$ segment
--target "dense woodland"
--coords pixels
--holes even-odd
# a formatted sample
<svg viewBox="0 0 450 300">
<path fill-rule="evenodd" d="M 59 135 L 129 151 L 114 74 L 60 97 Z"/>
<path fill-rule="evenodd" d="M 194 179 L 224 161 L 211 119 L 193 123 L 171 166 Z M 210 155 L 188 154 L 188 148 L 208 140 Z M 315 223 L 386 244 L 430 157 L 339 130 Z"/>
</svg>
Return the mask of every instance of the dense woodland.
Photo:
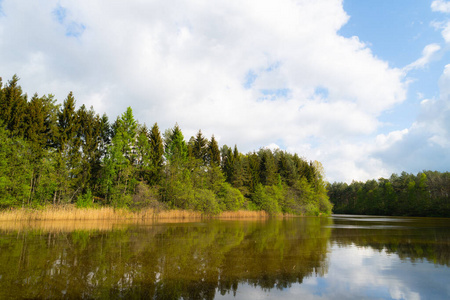
<svg viewBox="0 0 450 300">
<path fill-rule="evenodd" d="M 61 106 L 53 95 L 40 96 L 35 94 L 30 98 L 22 90 L 16 75 L 5 84 L 0 80 L 0 208 L 29 207 L 37 208 L 52 205 L 75 204 L 79 207 L 85 207 L 106 205 L 135 209 L 150 207 L 159 209 L 174 208 L 198 210 L 210 214 L 226 210 L 264 210 L 272 214 L 281 212 L 308 215 L 330 214 L 331 208 L 323 176 L 322 165 L 318 162 L 309 162 L 297 155 L 278 150 L 274 151 L 265 148 L 245 154 L 239 152 L 237 146 L 231 147 L 224 145 L 220 148 L 214 136 L 209 139 L 203 136 L 201 131 L 186 141 L 178 124 L 162 133 L 156 123 L 150 128 L 136 120 L 130 107 L 111 123 L 106 114 L 100 115 L 82 105 L 77 110 L 75 96 L 70 92 Z"/>
<path fill-rule="evenodd" d="M 404 172 L 400 175 L 394 174 L 388 179 L 382 178 L 378 180 L 369 180 L 365 182 L 353 182 L 349 185 L 345 183 L 334 183 L 328 185 L 330 201 L 334 204 L 333 212 L 343 214 L 387 215 L 390 216 L 423 216 L 450 217 L 450 172 L 441 173 L 434 171 L 424 171 L 415 175 Z"/>
</svg>

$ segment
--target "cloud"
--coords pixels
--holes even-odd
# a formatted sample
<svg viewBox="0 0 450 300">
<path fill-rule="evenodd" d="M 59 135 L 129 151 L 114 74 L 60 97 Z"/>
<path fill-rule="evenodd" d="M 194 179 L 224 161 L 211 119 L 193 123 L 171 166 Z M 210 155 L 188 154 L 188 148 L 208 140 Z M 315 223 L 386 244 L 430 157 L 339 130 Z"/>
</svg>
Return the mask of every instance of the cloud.
<svg viewBox="0 0 450 300">
<path fill-rule="evenodd" d="M 422 57 L 421 57 L 412 63 L 403 68 L 405 72 L 407 72 L 414 69 L 418 69 L 423 68 L 428 65 L 435 55 L 441 48 L 438 44 L 429 44 L 423 49 L 422 53 Z"/>
<path fill-rule="evenodd" d="M 441 0 L 434 0 L 431 5 L 432 12 L 433 11 L 446 13 L 450 13 L 450 2 L 445 1 Z"/>
<path fill-rule="evenodd" d="M 385 141 L 390 140 L 386 147 L 381 147 L 377 150 L 373 152 L 373 157 L 381 160 L 386 164 L 391 166 L 397 170 L 404 170 L 408 167 L 411 172 L 419 172 L 425 170 L 430 170 L 447 171 L 450 167 L 450 154 L 448 150 L 450 145 L 450 64 L 445 66 L 443 73 L 439 81 L 440 91 L 440 95 L 438 99 L 426 99 L 421 101 L 420 113 L 415 123 L 409 129 L 395 133 L 391 133 L 392 137 L 380 136 L 381 145 Z"/>
<path fill-rule="evenodd" d="M 71 90 L 80 104 L 93 105 L 96 111 L 114 118 L 131 105 L 139 122 L 150 124 L 157 122 L 162 129 L 172 127 L 177 121 L 188 139 L 200 129 L 207 136 L 216 135 L 220 144 L 237 145 L 240 151 L 247 152 L 275 143 L 313 160 L 318 159 L 330 168 L 329 179 L 338 179 L 343 173 L 355 175 L 368 174 L 364 142 L 354 144 L 356 140 L 377 135 L 380 114 L 405 100 L 407 88 L 403 70 L 390 67 L 388 63 L 374 56 L 369 47 L 356 37 L 344 38 L 337 32 L 349 19 L 342 6 L 342 0 L 292 1 L 209 1 L 134 2 L 125 4 L 107 1 L 79 1 L 75 3 L 63 1 L 22 1 L 2 0 L 4 16 L 0 25 L 0 63 L 4 79 L 19 74 L 23 89 L 29 93 L 54 93 L 61 103 Z M 332 164 L 345 158 L 346 169 L 335 172 Z M 340 148 L 351 149 L 349 154 Z M 375 166 L 379 163 L 372 160 L 371 165 Z"/>
</svg>

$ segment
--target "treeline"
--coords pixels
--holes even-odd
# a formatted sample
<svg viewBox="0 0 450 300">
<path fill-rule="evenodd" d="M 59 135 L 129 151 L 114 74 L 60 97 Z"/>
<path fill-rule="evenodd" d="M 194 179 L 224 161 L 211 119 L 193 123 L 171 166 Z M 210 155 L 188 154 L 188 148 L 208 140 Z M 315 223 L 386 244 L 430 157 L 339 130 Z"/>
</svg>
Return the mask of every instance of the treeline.
<svg viewBox="0 0 450 300">
<path fill-rule="evenodd" d="M 155 122 L 151 129 L 135 120 L 130 107 L 111 124 L 106 114 L 101 115 L 83 105 L 77 109 L 74 96 L 71 91 L 61 106 L 52 95 L 40 96 L 36 94 L 30 99 L 23 93 L 16 75 L 3 86 L 0 78 L 0 208 L 21 207 L 37 207 L 73 203 L 80 207 L 106 205 L 139 209 L 144 207 L 192 209 L 214 214 L 221 211 L 245 209 L 310 215 L 329 214 L 331 210 L 320 162 L 308 162 L 297 155 L 278 150 L 263 149 L 245 154 L 240 153 L 235 145 L 233 149 L 224 144 L 220 149 L 214 135 L 208 140 L 200 131 L 186 142 L 178 124 L 162 133 Z"/>
<path fill-rule="evenodd" d="M 394 174 L 388 179 L 382 178 L 378 180 L 369 180 L 365 182 L 353 182 L 349 185 L 345 183 L 334 183 L 328 185 L 328 194 L 333 205 L 333 212 L 340 214 L 388 215 L 391 216 L 419 216 L 450 217 L 450 172 L 441 173 L 436 171 L 424 171 L 415 175 L 404 172 L 400 175 Z"/>
</svg>

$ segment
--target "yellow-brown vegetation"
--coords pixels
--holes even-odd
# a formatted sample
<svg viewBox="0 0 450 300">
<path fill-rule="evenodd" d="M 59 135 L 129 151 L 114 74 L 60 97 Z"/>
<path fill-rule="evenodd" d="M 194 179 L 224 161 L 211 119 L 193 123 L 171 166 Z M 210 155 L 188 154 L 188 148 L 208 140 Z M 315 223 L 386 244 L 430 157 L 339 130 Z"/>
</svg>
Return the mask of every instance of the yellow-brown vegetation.
<svg viewBox="0 0 450 300">
<path fill-rule="evenodd" d="M 133 211 L 126 209 L 115 209 L 111 207 L 91 208 L 87 209 L 81 208 L 77 208 L 73 206 L 62 206 L 60 207 L 53 207 L 42 209 L 19 209 L 0 211 L 0 221 L 30 221 L 53 220 L 65 221 L 74 220 L 108 220 L 112 221 L 135 220 L 162 220 L 166 221 L 171 220 L 193 220 L 207 218 L 230 219 L 240 219 L 263 218 L 269 217 L 268 213 L 264 211 L 248 211 L 244 210 L 236 211 L 227 211 L 223 212 L 218 215 L 205 215 L 198 211 L 182 210 L 167 210 L 157 211 L 153 209 L 144 209 L 137 211 Z"/>
</svg>

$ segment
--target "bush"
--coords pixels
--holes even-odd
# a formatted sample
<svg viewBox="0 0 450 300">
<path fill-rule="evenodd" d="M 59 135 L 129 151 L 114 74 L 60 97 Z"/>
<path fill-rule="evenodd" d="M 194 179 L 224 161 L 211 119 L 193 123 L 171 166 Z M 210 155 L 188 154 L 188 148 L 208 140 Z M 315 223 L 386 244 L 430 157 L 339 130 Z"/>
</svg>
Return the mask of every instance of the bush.
<svg viewBox="0 0 450 300">
<path fill-rule="evenodd" d="M 194 209 L 197 210 L 201 211 L 207 214 L 217 214 L 221 211 L 215 195 L 211 190 L 203 189 L 196 189 L 195 191 L 194 202 L 195 200 L 195 205 Z"/>
<path fill-rule="evenodd" d="M 273 197 L 272 191 L 269 191 L 269 195 L 267 192 L 266 194 L 266 188 L 262 184 L 258 184 L 256 188 L 252 198 L 254 203 L 260 207 L 263 210 L 270 214 L 275 214 L 279 212 L 279 209 L 277 199 Z"/>
<path fill-rule="evenodd" d="M 242 208 L 244 203 L 244 197 L 238 189 L 234 188 L 228 183 L 223 183 L 221 186 L 220 190 L 218 193 L 218 197 L 219 203 L 222 209 L 223 210 L 232 211 L 236 211 Z"/>
<path fill-rule="evenodd" d="M 163 203 L 158 201 L 158 189 L 155 187 L 150 187 L 146 184 L 142 182 L 138 182 L 135 193 L 132 197 L 131 203 L 130 204 L 130 208 L 133 209 L 154 208 L 152 209 L 161 210 L 165 208 Z"/>
<path fill-rule="evenodd" d="M 76 206 L 78 208 L 88 208 L 93 206 L 93 200 L 94 198 L 90 189 L 88 189 L 85 194 L 80 195 L 77 197 Z"/>
</svg>

